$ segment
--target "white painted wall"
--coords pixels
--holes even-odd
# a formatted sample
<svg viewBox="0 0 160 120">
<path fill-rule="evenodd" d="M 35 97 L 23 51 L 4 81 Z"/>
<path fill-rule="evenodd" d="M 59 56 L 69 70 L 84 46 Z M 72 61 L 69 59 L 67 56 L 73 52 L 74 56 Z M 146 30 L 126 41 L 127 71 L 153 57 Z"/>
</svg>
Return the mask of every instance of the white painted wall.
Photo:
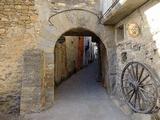
<svg viewBox="0 0 160 120">
<path fill-rule="evenodd" d="M 113 2 L 113 0 L 101 0 L 101 4 L 102 14 L 103 14 L 109 9 Z"/>
</svg>

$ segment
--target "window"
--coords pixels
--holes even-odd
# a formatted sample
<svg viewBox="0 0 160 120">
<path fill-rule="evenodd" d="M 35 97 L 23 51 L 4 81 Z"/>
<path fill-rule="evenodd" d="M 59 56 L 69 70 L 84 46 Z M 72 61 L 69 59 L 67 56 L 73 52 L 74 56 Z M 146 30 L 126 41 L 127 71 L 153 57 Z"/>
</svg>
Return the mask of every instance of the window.
<svg viewBox="0 0 160 120">
<path fill-rule="evenodd" d="M 121 25 L 117 27 L 116 30 L 116 39 L 117 43 L 122 42 L 124 39 L 124 25 Z"/>
</svg>

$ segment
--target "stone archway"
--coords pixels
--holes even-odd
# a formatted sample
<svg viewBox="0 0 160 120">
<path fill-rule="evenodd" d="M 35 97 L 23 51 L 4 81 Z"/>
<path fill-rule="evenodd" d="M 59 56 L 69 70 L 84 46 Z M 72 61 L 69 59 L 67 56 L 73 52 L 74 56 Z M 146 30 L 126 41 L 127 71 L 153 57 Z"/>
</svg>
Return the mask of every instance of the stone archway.
<svg viewBox="0 0 160 120">
<path fill-rule="evenodd" d="M 43 21 L 44 23 L 41 28 L 40 33 L 38 44 L 38 48 L 34 50 L 30 50 L 24 53 L 24 79 L 22 82 L 21 103 L 21 113 L 25 113 L 38 112 L 42 110 L 44 110 L 52 106 L 54 102 L 54 56 L 53 51 L 55 47 L 56 42 L 60 36 L 67 32 L 68 31 L 79 28 L 82 28 L 87 31 L 90 31 L 100 38 L 101 42 L 103 43 L 103 47 L 107 49 L 107 60 L 103 62 L 106 66 L 105 62 L 109 61 L 107 66 L 109 72 L 105 71 L 104 72 L 105 76 L 105 80 L 110 81 L 107 79 L 110 79 L 110 71 L 115 71 L 113 66 L 112 68 L 112 66 L 115 52 L 114 31 L 113 27 L 106 27 L 99 23 L 99 20 L 97 16 L 89 12 L 85 11 L 81 11 L 76 10 L 76 11 L 72 10 L 74 11 L 67 11 L 62 13 L 55 16 L 51 16 L 49 19 L 50 23 L 47 21 Z"/>
<path fill-rule="evenodd" d="M 53 63 L 55 63 L 54 65 L 57 69 L 61 69 L 59 68 L 60 66 L 62 67 L 61 70 L 63 71 L 56 72 L 57 77 L 57 81 L 55 80 L 53 81 L 58 82 L 57 85 L 61 83 L 64 79 L 64 78 L 68 78 L 66 77 L 71 75 L 70 74 L 68 71 L 67 66 L 67 60 L 66 49 L 67 49 L 66 45 L 67 39 L 64 38 L 66 37 L 70 37 L 68 38 L 73 39 L 74 37 L 74 42 L 77 43 L 74 47 L 78 44 L 78 37 L 82 37 L 89 36 L 92 38 L 92 42 L 96 42 L 98 48 L 99 62 L 98 64 L 99 68 L 100 75 L 99 78 L 99 82 L 102 82 L 102 84 L 107 90 L 108 86 L 107 85 L 109 81 L 107 79 L 108 67 L 107 54 L 107 50 L 104 44 L 100 38 L 94 33 L 93 32 L 83 28 L 75 28 L 71 29 L 62 34 L 62 35 L 57 41 L 54 50 L 54 61 L 58 61 Z M 71 58 L 73 59 L 74 58 L 75 63 L 73 64 L 76 64 L 74 70 L 69 72 L 71 72 L 72 75 L 73 71 L 77 71 L 79 68 L 78 66 L 79 62 L 81 61 L 79 57 L 79 61 L 76 60 L 75 56 Z M 60 56 L 56 54 L 56 50 L 62 54 L 62 56 Z M 61 72 L 64 74 L 62 76 L 58 73 Z M 75 50 L 74 52 L 77 56 L 78 54 Z M 59 59 L 55 59 L 59 57 L 57 56 L 62 57 Z M 70 46 L 69 50 L 72 47 L 72 46 Z M 60 65 L 55 65 L 57 64 L 62 64 Z M 71 45 L 73 44 L 73 42 L 70 44 Z M 85 41 L 83 38 L 83 42 Z M 70 52 L 72 52 L 71 50 Z M 72 59 L 71 61 L 73 61 Z M 56 71 L 55 69 L 54 71 Z"/>
</svg>

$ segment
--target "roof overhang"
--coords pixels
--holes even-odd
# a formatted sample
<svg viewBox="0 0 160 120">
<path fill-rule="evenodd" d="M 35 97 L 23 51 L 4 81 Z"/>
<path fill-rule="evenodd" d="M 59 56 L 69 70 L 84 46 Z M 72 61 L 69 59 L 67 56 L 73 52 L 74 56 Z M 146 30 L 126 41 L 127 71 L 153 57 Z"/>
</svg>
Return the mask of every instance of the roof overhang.
<svg viewBox="0 0 160 120">
<path fill-rule="evenodd" d="M 101 20 L 102 23 L 106 25 L 113 25 L 117 23 L 123 19 L 134 11 L 138 8 L 150 0 L 119 0 L 119 2 L 112 8 L 109 9 L 111 10 L 106 11 Z"/>
</svg>

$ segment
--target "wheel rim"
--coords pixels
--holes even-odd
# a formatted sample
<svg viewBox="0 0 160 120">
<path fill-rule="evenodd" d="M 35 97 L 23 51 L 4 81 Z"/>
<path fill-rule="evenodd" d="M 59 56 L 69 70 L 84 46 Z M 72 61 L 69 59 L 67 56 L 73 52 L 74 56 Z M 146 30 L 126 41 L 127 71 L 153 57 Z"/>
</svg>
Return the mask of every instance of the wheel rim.
<svg viewBox="0 0 160 120">
<path fill-rule="evenodd" d="M 141 113 L 147 113 L 151 112 L 156 105 L 157 99 L 157 90 L 153 76 L 151 72 L 146 65 L 143 64 L 138 62 L 129 62 L 131 63 L 127 64 L 122 72 L 121 81 L 121 86 L 124 97 L 125 98 L 127 103 L 133 111 Z"/>
</svg>

